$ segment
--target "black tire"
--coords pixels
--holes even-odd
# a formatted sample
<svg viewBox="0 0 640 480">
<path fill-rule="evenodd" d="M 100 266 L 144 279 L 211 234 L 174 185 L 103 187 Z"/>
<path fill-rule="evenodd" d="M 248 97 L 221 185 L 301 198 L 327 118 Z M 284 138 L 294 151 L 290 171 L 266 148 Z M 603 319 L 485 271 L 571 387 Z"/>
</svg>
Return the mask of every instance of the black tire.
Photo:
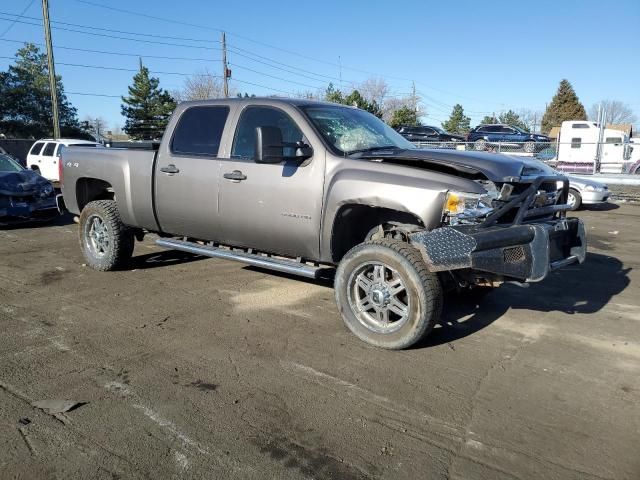
<svg viewBox="0 0 640 480">
<path fill-rule="evenodd" d="M 577 210 L 581 207 L 582 203 L 582 198 L 580 194 L 577 190 L 570 188 L 569 191 L 569 195 L 567 201 L 571 206 L 570 210 L 572 211 L 576 211 Z M 572 202 L 572 195 L 573 197 L 573 204 Z"/>
<path fill-rule="evenodd" d="M 525 141 L 523 147 L 524 152 L 529 153 L 535 153 L 536 147 L 536 145 L 534 141 Z"/>
<path fill-rule="evenodd" d="M 335 293 L 337 305 L 347 327 L 362 340 L 372 345 L 388 349 L 402 349 L 410 347 L 423 338 L 431 331 L 439 319 L 442 311 L 443 294 L 441 285 L 437 275 L 428 270 L 419 252 L 407 243 L 395 240 L 383 239 L 363 243 L 353 248 L 344 256 L 337 269 L 335 277 Z M 381 276 L 367 276 L 368 267 L 383 272 Z M 384 326 L 379 326 L 373 316 L 384 318 L 383 310 L 387 310 Z M 375 313 L 370 313 L 357 306 L 366 302 Z M 397 313 L 399 304 L 404 305 L 403 316 Z M 370 284 L 367 291 L 361 284 L 364 279 Z M 399 289 L 401 293 L 393 293 Z"/>
<path fill-rule="evenodd" d="M 88 265 L 95 270 L 104 271 L 114 270 L 121 267 L 127 263 L 131 257 L 134 249 L 134 235 L 133 230 L 122 223 L 115 200 L 99 200 L 88 203 L 81 212 L 79 223 L 79 239 L 82 251 Z"/>
<path fill-rule="evenodd" d="M 475 150 L 478 151 L 482 151 L 486 150 L 487 146 L 487 141 L 484 139 L 479 139 L 475 141 L 473 145 Z"/>
</svg>

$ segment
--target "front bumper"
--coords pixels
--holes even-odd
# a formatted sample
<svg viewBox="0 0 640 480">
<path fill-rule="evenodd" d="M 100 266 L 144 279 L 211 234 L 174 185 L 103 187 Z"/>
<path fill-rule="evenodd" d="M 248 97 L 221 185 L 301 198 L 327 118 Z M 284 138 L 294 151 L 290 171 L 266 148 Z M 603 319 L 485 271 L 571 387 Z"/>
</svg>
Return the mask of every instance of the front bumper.
<svg viewBox="0 0 640 480">
<path fill-rule="evenodd" d="M 20 220 L 47 219 L 52 218 L 58 214 L 58 210 L 54 196 L 44 198 L 22 197 L 16 196 L 14 197 L 4 197 L 4 201 L 0 203 L 0 219 L 5 221 Z"/>
<path fill-rule="evenodd" d="M 585 191 L 581 192 L 582 200 L 582 204 L 594 204 L 606 202 L 610 196 L 611 192 L 609 190 L 599 191 Z"/>
<path fill-rule="evenodd" d="M 586 256 L 586 235 L 583 222 L 576 218 L 564 218 L 523 225 L 499 226 L 483 229 L 478 229 L 472 226 L 446 227 L 414 233 L 410 237 L 411 243 L 419 249 L 429 269 L 435 272 L 468 269 L 523 281 L 534 282 L 543 280 L 550 271 L 575 263 L 582 263 Z"/>
</svg>

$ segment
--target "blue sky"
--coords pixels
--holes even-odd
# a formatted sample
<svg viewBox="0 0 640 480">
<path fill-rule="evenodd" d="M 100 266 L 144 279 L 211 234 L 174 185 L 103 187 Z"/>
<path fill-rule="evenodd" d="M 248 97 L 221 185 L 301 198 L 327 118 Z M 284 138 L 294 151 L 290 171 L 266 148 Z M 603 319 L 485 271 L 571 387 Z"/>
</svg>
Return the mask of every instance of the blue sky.
<svg viewBox="0 0 640 480">
<path fill-rule="evenodd" d="M 440 2 L 336 1 L 311 2 L 293 1 L 196 1 L 50 0 L 50 15 L 55 27 L 52 31 L 58 73 L 81 118 L 88 115 L 105 117 L 110 126 L 122 123 L 119 95 L 125 94 L 132 77 L 140 54 L 147 65 L 161 80 L 161 86 L 170 90 L 181 87 L 186 75 L 205 70 L 221 73 L 220 30 L 226 30 L 234 86 L 240 91 L 264 95 L 325 88 L 329 80 L 338 85 L 341 69 L 344 89 L 370 77 L 385 78 L 395 96 L 408 93 L 414 80 L 427 112 L 424 122 L 437 125 L 449 115 L 452 104 L 461 103 L 475 124 L 488 112 L 525 108 L 543 111 L 563 77 L 569 79 L 587 109 L 602 98 L 625 101 L 640 117 L 640 37 L 640 1 L 622 0 L 611 3 L 585 1 L 491 2 L 465 1 Z M 0 18 L 11 19 L 7 14 L 19 14 L 28 6 L 23 18 L 2 35 L 12 22 L 0 20 L 0 57 L 13 57 L 20 41 L 43 43 L 40 0 L 13 0 L 2 2 Z M 80 67 L 63 64 L 90 65 L 125 69 L 121 71 Z M 144 37 L 105 31 L 97 28 L 149 34 Z M 70 48 L 115 52 L 131 56 L 76 51 Z M 160 20 L 115 10 L 120 9 L 166 19 Z M 0 69 L 5 70 L 12 60 L 0 58 Z M 148 42 L 131 41 L 113 37 L 138 38 Z M 72 32 L 68 29 L 88 31 L 95 35 Z M 185 40 L 161 38 L 166 36 L 189 38 Z M 191 58 L 182 60 L 153 57 Z M 102 97 L 79 93 L 110 95 Z"/>
</svg>

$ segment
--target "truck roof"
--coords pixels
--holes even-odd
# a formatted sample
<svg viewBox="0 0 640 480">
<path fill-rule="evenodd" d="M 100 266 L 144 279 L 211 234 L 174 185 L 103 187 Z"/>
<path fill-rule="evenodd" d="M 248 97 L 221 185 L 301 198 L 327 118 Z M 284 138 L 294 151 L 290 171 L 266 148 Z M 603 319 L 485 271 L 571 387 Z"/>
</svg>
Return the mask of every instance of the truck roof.
<svg viewBox="0 0 640 480">
<path fill-rule="evenodd" d="M 278 97 L 249 97 L 247 98 L 230 98 L 222 99 L 200 100 L 188 101 L 180 102 L 179 106 L 208 105 L 233 104 L 251 104 L 256 103 L 276 105 L 280 104 L 280 105 L 284 104 L 298 106 L 307 106 L 311 105 L 322 106 L 336 106 L 351 107 L 349 106 L 330 102 L 305 99 Z"/>
</svg>

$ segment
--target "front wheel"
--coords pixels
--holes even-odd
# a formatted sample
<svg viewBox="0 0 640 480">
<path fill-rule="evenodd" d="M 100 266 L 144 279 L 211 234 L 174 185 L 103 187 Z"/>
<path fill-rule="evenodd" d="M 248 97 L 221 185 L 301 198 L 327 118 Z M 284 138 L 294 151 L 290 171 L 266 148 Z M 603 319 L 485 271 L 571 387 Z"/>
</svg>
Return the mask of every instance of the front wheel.
<svg viewBox="0 0 640 480">
<path fill-rule="evenodd" d="M 367 242 L 356 246 L 347 253 L 339 264 L 335 278 L 335 289 L 336 301 L 346 326 L 363 341 L 376 346 L 389 349 L 400 349 L 407 348 L 416 343 L 433 329 L 441 314 L 443 295 L 440 283 L 436 275 L 428 270 L 418 251 L 405 242 L 385 239 Z"/>
<path fill-rule="evenodd" d="M 134 235 L 132 229 L 123 224 L 119 214 L 116 202 L 112 200 L 99 200 L 88 203 L 81 212 L 79 223 L 79 238 L 82 251 L 88 265 L 96 270 L 105 271 L 113 270 L 123 266 L 131 257 L 134 249 Z"/>
<path fill-rule="evenodd" d="M 582 203 L 582 198 L 580 194 L 577 190 L 571 189 L 570 189 L 568 194 L 567 203 L 571 208 L 569 209 L 572 211 L 578 210 L 580 207 Z"/>
</svg>

